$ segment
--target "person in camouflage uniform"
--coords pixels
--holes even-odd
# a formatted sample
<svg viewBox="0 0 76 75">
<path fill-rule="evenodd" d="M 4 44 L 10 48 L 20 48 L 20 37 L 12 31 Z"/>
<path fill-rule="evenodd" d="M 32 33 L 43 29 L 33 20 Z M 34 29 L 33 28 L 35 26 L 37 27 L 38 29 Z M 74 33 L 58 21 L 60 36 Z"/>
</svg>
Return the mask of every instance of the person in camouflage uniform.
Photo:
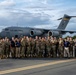
<svg viewBox="0 0 76 75">
<path fill-rule="evenodd" d="M 41 57 L 41 42 L 42 38 L 40 37 L 39 36 L 38 45 L 38 57 Z"/>
<path fill-rule="evenodd" d="M 55 57 L 56 57 L 56 44 L 57 40 L 53 37 L 51 38 L 52 46 L 52 56 Z"/>
<path fill-rule="evenodd" d="M 56 57 L 60 56 L 59 55 L 59 48 L 58 50 L 59 46 L 59 39 L 55 39 L 57 40 L 56 43 Z"/>
<path fill-rule="evenodd" d="M 59 47 L 58 45 L 59 53 L 59 57 L 63 57 L 64 55 L 64 42 L 62 38 L 59 38 Z"/>
<path fill-rule="evenodd" d="M 73 53 L 73 57 L 76 57 L 76 39 L 74 39 L 74 48 Z"/>
<path fill-rule="evenodd" d="M 28 37 L 24 36 L 25 46 L 25 57 L 28 57 L 26 56 L 27 52 L 27 41 Z"/>
<path fill-rule="evenodd" d="M 3 52 L 2 43 L 2 39 L 0 39 L 0 59 L 4 58 L 3 57 Z"/>
<path fill-rule="evenodd" d="M 36 54 L 38 57 L 42 57 L 41 52 L 41 40 L 42 40 L 40 36 L 38 39 L 35 39 L 35 42 Z"/>
<path fill-rule="evenodd" d="M 70 56 L 71 57 L 73 57 L 73 50 L 74 42 L 70 36 L 69 42 L 70 42 L 69 50 Z"/>
<path fill-rule="evenodd" d="M 27 54 L 30 58 L 32 55 L 32 38 L 30 37 L 28 41 L 27 53 Z"/>
<path fill-rule="evenodd" d="M 32 47 L 32 38 L 30 38 L 32 37 L 28 38 L 27 43 L 27 56 L 30 57 L 31 57 Z"/>
<path fill-rule="evenodd" d="M 35 38 L 35 52 L 34 50 L 35 57 L 39 56 L 39 49 L 40 51 L 39 46 L 39 39 L 37 35 Z"/>
<path fill-rule="evenodd" d="M 25 57 L 26 56 L 27 44 L 27 40 L 24 36 L 21 40 L 21 57 Z"/>
<path fill-rule="evenodd" d="M 5 41 L 5 54 L 6 58 L 10 57 L 10 42 L 8 38 L 6 38 Z"/>
<path fill-rule="evenodd" d="M 46 52 L 48 57 L 51 57 L 51 40 L 49 36 L 48 39 L 46 41 L 46 48 L 47 52 Z"/>
<path fill-rule="evenodd" d="M 35 53 L 34 54 L 35 48 L 35 41 L 32 37 L 31 44 L 31 57 L 34 57 Z"/>
<path fill-rule="evenodd" d="M 41 41 L 41 47 L 40 52 L 42 57 L 44 57 L 45 53 L 45 49 L 46 43 L 44 38 L 42 38 Z"/>
<path fill-rule="evenodd" d="M 1 53 L 1 57 L 2 59 L 6 58 L 5 53 L 5 41 L 6 40 L 2 39 L 0 41 Z"/>
</svg>

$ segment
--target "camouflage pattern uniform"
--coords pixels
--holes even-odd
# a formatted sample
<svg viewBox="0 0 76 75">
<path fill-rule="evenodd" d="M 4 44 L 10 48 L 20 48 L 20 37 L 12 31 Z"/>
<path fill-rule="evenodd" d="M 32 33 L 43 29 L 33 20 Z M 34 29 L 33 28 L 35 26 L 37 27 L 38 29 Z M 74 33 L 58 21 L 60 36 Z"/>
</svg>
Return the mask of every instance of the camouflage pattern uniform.
<svg viewBox="0 0 76 75">
<path fill-rule="evenodd" d="M 27 43 L 27 40 L 23 38 L 22 37 L 21 44 L 21 57 L 22 57 L 26 56 L 25 52 Z"/>
<path fill-rule="evenodd" d="M 45 53 L 45 47 L 46 43 L 44 39 L 45 38 L 42 38 L 41 43 L 41 48 L 40 52 L 42 57 L 44 57 Z"/>
<path fill-rule="evenodd" d="M 74 43 L 72 39 L 70 42 L 69 40 L 70 44 L 69 49 L 70 57 L 73 57 L 73 49 Z"/>
<path fill-rule="evenodd" d="M 5 53 L 5 41 L 6 40 L 2 39 L 2 58 L 6 58 Z"/>
<path fill-rule="evenodd" d="M 31 57 L 31 52 L 32 46 L 31 48 L 32 44 L 32 43 L 30 39 L 30 37 L 27 41 L 27 56 L 30 57 Z"/>
<path fill-rule="evenodd" d="M 1 51 L 3 51 L 2 46 L 2 40 L 0 40 L 0 58 L 1 60 L 3 56 L 3 52 Z"/>
<path fill-rule="evenodd" d="M 34 50 L 35 56 L 39 56 L 40 49 L 39 46 L 39 39 L 35 39 L 35 52 Z"/>
<path fill-rule="evenodd" d="M 51 40 L 52 44 L 52 56 L 55 57 L 56 57 L 56 40 L 52 39 L 54 40 Z"/>
<path fill-rule="evenodd" d="M 31 41 L 31 57 L 34 57 L 35 53 L 34 55 L 35 47 L 35 40 L 33 38 Z"/>
<path fill-rule="evenodd" d="M 63 50 L 64 46 L 64 43 L 62 39 L 60 40 L 59 41 L 59 48 L 58 46 L 59 52 L 59 57 L 63 57 L 64 55 L 64 48 Z"/>
<path fill-rule="evenodd" d="M 10 54 L 10 42 L 8 38 L 5 42 L 5 52 L 6 58 L 8 58 Z"/>
<path fill-rule="evenodd" d="M 51 57 L 51 40 L 49 39 L 47 40 L 46 41 L 46 46 L 47 52 L 47 56 Z"/>
</svg>

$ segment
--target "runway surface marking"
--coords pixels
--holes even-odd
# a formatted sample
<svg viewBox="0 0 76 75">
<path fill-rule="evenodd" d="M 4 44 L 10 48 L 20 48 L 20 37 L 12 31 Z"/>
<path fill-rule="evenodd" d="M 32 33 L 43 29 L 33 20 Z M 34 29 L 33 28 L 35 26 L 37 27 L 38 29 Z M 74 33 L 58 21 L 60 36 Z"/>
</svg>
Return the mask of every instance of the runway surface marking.
<svg viewBox="0 0 76 75">
<path fill-rule="evenodd" d="M 62 63 L 67 63 L 68 62 L 75 61 L 76 59 L 70 59 L 66 60 L 62 60 L 50 62 L 41 64 L 37 64 L 35 65 L 29 66 L 18 68 L 8 70 L 0 71 L 0 75 L 11 73 L 16 72 L 27 70 L 32 69 L 43 67 L 50 66 L 50 65 L 54 65 Z"/>
</svg>

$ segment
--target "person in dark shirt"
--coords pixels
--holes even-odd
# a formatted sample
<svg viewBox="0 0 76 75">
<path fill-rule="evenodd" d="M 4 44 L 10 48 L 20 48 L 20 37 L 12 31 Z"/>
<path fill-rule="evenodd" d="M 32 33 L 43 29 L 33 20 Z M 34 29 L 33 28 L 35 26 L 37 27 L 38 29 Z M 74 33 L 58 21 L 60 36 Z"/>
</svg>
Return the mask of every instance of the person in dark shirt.
<svg viewBox="0 0 76 75">
<path fill-rule="evenodd" d="M 70 57 L 69 49 L 70 43 L 67 39 L 65 39 L 64 44 L 64 57 Z"/>
<path fill-rule="evenodd" d="M 17 39 L 15 43 L 16 51 L 16 58 L 20 58 L 20 47 L 21 45 L 19 39 Z"/>
<path fill-rule="evenodd" d="M 15 58 L 15 41 L 14 37 L 12 37 L 11 44 L 11 57 L 14 58 Z"/>
<path fill-rule="evenodd" d="M 11 43 L 11 47 L 15 47 L 15 43 L 12 39 Z"/>
<path fill-rule="evenodd" d="M 76 57 L 76 39 L 74 39 L 74 57 Z"/>
</svg>

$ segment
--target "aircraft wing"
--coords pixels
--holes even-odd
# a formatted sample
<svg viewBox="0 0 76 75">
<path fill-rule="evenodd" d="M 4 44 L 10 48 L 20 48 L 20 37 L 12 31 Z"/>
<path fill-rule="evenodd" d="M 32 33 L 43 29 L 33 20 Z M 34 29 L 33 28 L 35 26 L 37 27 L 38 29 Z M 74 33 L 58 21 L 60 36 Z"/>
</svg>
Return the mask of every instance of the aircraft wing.
<svg viewBox="0 0 76 75">
<path fill-rule="evenodd" d="M 60 36 L 62 34 L 63 35 L 67 33 L 67 32 L 71 34 L 76 33 L 76 31 L 67 30 L 59 29 L 44 29 L 36 28 L 32 28 L 30 32 L 31 36 L 36 36 L 34 35 L 39 36 L 39 35 L 42 36 L 46 35 L 51 36 Z"/>
<path fill-rule="evenodd" d="M 76 33 L 76 31 L 67 30 L 57 29 L 47 29 L 35 28 L 36 30 L 40 30 L 46 32 L 47 33 L 49 31 L 56 31 L 64 33 L 70 32 L 68 33 Z M 34 28 L 31 29 L 34 30 Z"/>
<path fill-rule="evenodd" d="M 61 30 L 62 33 L 64 34 L 68 32 L 71 34 L 74 33 L 76 33 L 76 31 L 65 30 Z"/>
</svg>

